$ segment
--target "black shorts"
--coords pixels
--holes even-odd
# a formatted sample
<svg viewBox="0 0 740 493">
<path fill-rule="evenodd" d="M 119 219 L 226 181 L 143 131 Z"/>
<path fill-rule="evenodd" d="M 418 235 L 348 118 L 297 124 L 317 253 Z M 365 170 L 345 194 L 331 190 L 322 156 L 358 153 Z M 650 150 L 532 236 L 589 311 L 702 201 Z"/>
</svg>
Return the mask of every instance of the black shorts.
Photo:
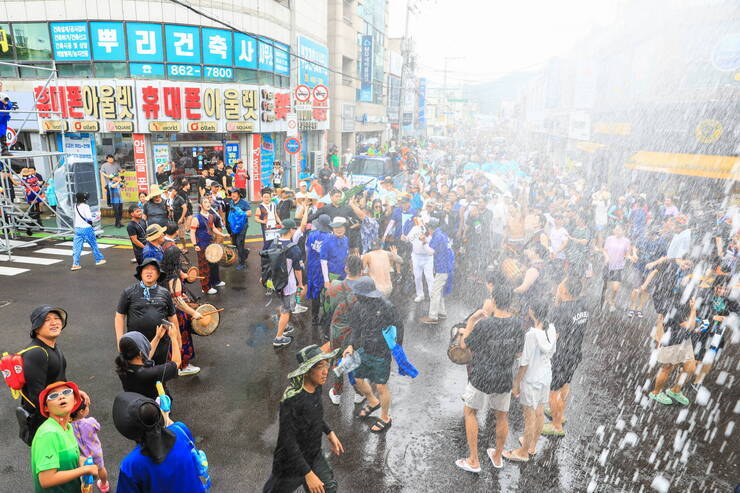
<svg viewBox="0 0 740 493">
<path fill-rule="evenodd" d="M 560 362 L 552 361 L 552 378 L 550 388 L 551 391 L 559 390 L 566 384 L 571 383 L 575 372 L 580 362 L 580 358 L 576 359 L 570 359 L 567 361 Z"/>
<path fill-rule="evenodd" d="M 603 277 L 606 282 L 622 282 L 622 269 L 616 270 L 605 269 L 604 272 Z"/>
<path fill-rule="evenodd" d="M 656 313 L 664 316 L 675 306 L 677 302 L 676 297 L 671 294 L 667 295 L 663 293 L 653 292 L 651 295 L 654 307 Z"/>
</svg>

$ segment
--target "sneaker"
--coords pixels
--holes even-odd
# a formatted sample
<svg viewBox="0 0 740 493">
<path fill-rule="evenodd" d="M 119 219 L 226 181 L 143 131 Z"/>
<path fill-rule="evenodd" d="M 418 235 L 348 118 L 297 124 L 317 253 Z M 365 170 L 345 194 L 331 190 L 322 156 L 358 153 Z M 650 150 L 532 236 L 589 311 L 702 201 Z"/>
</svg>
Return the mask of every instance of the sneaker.
<svg viewBox="0 0 740 493">
<path fill-rule="evenodd" d="M 107 482 L 104 484 L 102 484 L 101 480 L 98 479 L 96 483 L 97 487 L 101 493 L 108 493 L 110 490 L 110 484 L 111 483 Z"/>
<path fill-rule="evenodd" d="M 341 394 L 336 394 L 334 388 L 332 388 L 329 392 L 329 397 L 331 402 L 335 405 L 340 405 L 341 399 Z"/>
<path fill-rule="evenodd" d="M 265 292 L 265 296 L 272 296 L 274 293 L 274 289 L 268 288 L 267 288 Z"/>
<path fill-rule="evenodd" d="M 424 317 L 420 319 L 421 322 L 425 324 L 431 325 L 439 323 L 439 320 L 437 319 L 433 319 L 429 317 Z"/>
<path fill-rule="evenodd" d="M 194 375 L 200 372 L 200 368 L 191 364 L 188 364 L 188 366 L 182 369 L 178 369 L 178 376 L 187 376 Z"/>
<path fill-rule="evenodd" d="M 72 271 L 76 271 L 81 269 L 81 266 L 79 265 L 72 265 L 70 269 Z"/>
<path fill-rule="evenodd" d="M 636 315 L 638 319 L 642 319 L 644 316 L 643 312 L 641 310 L 637 310 L 636 313 Z"/>
<path fill-rule="evenodd" d="M 284 336 L 279 338 L 275 338 L 272 343 L 273 347 L 281 347 L 286 346 L 292 343 L 293 339 L 289 337 Z"/>
<path fill-rule="evenodd" d="M 652 393 L 647 394 L 650 398 L 664 405 L 670 405 L 674 402 L 663 392 L 657 394 Z"/>
<path fill-rule="evenodd" d="M 133 258 L 129 261 L 132 263 L 137 263 L 137 259 L 135 258 Z"/>
<path fill-rule="evenodd" d="M 361 394 L 355 391 L 354 396 L 354 404 L 359 404 L 365 401 L 366 398 Z"/>
<path fill-rule="evenodd" d="M 223 287 L 227 284 L 223 281 L 220 281 L 219 283 L 214 286 L 216 287 Z"/>
<path fill-rule="evenodd" d="M 295 326 L 288 324 L 284 330 L 283 333 L 285 335 L 293 334 L 295 331 Z"/>
<path fill-rule="evenodd" d="M 422 302 L 424 300 L 424 296 L 422 295 L 415 297 L 414 302 L 417 303 Z"/>
<path fill-rule="evenodd" d="M 235 267 L 235 271 L 236 270 L 240 271 L 245 270 L 245 266 L 240 264 Z"/>
<path fill-rule="evenodd" d="M 215 288 L 211 288 L 205 293 L 210 295 L 217 294 L 218 292 Z"/>
<path fill-rule="evenodd" d="M 292 312 L 292 313 L 297 314 L 303 313 L 307 311 L 308 309 L 309 308 L 305 306 L 298 303 Z"/>
<path fill-rule="evenodd" d="M 103 265 L 107 263 L 106 259 L 103 259 L 99 261 L 96 261 L 95 265 L 100 266 L 98 265 Z"/>
<path fill-rule="evenodd" d="M 636 311 L 634 310 L 629 310 L 627 315 L 628 319 L 632 319 L 636 314 Z"/>
<path fill-rule="evenodd" d="M 690 404 L 690 400 L 681 392 L 675 393 L 670 390 L 666 390 L 664 393 L 669 397 L 681 404 L 681 405 L 686 406 Z"/>
</svg>

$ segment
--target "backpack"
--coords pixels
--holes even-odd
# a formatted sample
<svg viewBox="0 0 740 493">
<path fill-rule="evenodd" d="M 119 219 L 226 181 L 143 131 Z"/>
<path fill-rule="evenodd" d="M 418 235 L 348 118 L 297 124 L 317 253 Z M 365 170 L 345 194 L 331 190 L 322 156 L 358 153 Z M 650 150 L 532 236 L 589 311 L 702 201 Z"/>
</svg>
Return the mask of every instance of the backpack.
<svg viewBox="0 0 740 493">
<path fill-rule="evenodd" d="M 48 353 L 41 346 L 35 345 L 26 348 L 12 355 L 5 352 L 0 360 L 0 368 L 4 380 L 10 389 L 14 400 L 22 396 L 32 407 L 37 408 L 36 404 L 32 402 L 21 392 L 26 383 L 24 371 L 22 354 L 34 348 L 41 348 L 48 357 Z"/>
<path fill-rule="evenodd" d="M 229 211 L 228 220 L 231 232 L 236 235 L 242 232 L 245 226 L 247 221 L 247 217 L 246 212 L 239 207 L 235 206 L 232 206 Z"/>
<path fill-rule="evenodd" d="M 291 242 L 282 247 L 277 241 L 274 246 L 268 249 L 260 251 L 260 255 L 264 260 L 262 267 L 261 280 L 263 286 L 274 289 L 276 291 L 280 291 L 286 287 L 288 283 L 290 272 L 287 267 L 287 254 L 292 247 L 296 246 L 296 242 Z"/>
</svg>

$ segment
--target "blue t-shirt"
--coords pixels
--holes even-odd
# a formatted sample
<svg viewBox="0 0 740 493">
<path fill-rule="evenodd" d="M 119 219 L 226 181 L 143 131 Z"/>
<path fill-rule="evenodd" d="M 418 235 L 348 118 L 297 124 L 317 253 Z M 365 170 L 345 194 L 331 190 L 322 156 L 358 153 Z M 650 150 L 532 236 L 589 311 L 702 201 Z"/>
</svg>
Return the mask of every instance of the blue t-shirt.
<svg viewBox="0 0 740 493">
<path fill-rule="evenodd" d="M 151 492 L 164 493 L 195 493 L 206 492 L 199 477 L 196 465 L 191 453 L 193 438 L 190 432 L 184 424 L 178 423 L 167 428 L 178 436 L 173 447 L 162 463 L 156 464 L 151 458 L 144 456 L 141 452 L 141 447 L 137 445 L 122 461 L 117 486 L 117 493 L 147 493 Z"/>
<path fill-rule="evenodd" d="M 316 230 L 309 233 L 306 243 L 306 263 L 308 295 L 309 300 L 317 298 L 320 291 L 324 284 L 320 261 L 320 256 L 322 244 L 329 237 L 334 235 L 330 233 Z"/>
<path fill-rule="evenodd" d="M 322 243 L 320 254 L 320 260 L 328 260 L 328 268 L 329 272 L 339 275 L 342 280 L 345 275 L 345 264 L 349 249 L 349 241 L 347 236 L 338 237 L 333 234 L 328 234 L 328 236 Z"/>
<path fill-rule="evenodd" d="M 413 217 L 417 216 L 419 212 L 417 209 L 411 208 L 405 213 L 401 207 L 396 207 L 393 211 L 391 218 L 394 222 L 394 227 L 392 235 L 397 238 L 403 235 L 407 235 L 414 225 Z"/>
<path fill-rule="evenodd" d="M 441 229 L 435 229 L 428 246 L 434 250 L 433 261 L 434 273 L 452 273 L 454 269 L 454 256 L 449 239 Z"/>
<path fill-rule="evenodd" d="M 142 254 L 144 259 L 149 258 L 153 258 L 157 259 L 157 261 L 161 263 L 163 259 L 163 250 L 149 242 L 146 242 Z"/>
<path fill-rule="evenodd" d="M 119 185 L 115 187 L 111 186 L 110 189 L 110 203 L 113 204 L 121 204 L 122 202 L 120 184 L 117 184 Z"/>
</svg>

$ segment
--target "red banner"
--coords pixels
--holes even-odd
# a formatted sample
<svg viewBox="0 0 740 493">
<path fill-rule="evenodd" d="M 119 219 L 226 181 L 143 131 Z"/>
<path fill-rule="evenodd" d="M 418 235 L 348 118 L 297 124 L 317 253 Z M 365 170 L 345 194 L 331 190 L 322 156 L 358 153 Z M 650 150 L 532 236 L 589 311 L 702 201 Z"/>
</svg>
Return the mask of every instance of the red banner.
<svg viewBox="0 0 740 493">
<path fill-rule="evenodd" d="M 145 134 L 132 134 L 134 159 L 137 187 L 140 192 L 149 192 L 148 186 L 147 169 L 146 157 Z"/>
<path fill-rule="evenodd" d="M 252 138 L 251 161 L 251 173 L 250 171 L 252 186 L 252 199 L 256 201 L 260 201 L 260 193 L 262 188 L 261 177 L 261 134 L 254 134 L 250 137 Z"/>
</svg>

